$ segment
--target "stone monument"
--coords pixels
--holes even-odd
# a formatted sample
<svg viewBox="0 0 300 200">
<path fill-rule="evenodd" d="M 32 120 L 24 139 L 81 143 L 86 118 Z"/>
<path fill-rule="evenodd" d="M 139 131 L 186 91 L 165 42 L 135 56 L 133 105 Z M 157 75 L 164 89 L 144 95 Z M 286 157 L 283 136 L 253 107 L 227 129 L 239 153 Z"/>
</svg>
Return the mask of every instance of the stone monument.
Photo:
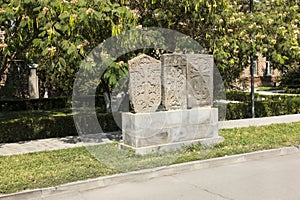
<svg viewBox="0 0 300 200">
<path fill-rule="evenodd" d="M 32 99 L 36 99 L 39 98 L 39 92 L 38 77 L 36 72 L 37 70 L 38 65 L 36 64 L 32 64 L 30 65 L 29 66 L 30 72 L 28 80 L 29 93 L 29 97 Z"/>
<path fill-rule="evenodd" d="M 126 112 L 122 113 L 122 131 L 124 143 L 119 146 L 122 148 L 128 148 L 132 149 L 138 154 L 145 154 L 153 152 L 162 152 L 175 150 L 181 146 L 196 143 L 201 143 L 211 145 L 225 140 L 218 135 L 218 112 L 217 108 L 212 108 L 213 96 L 213 56 L 204 54 L 165 54 L 160 58 L 162 62 L 143 54 L 129 61 L 129 94 L 134 113 Z M 158 109 L 159 105 L 165 109 Z"/>
<path fill-rule="evenodd" d="M 187 102 L 186 93 L 187 83 L 186 79 L 187 71 L 187 62 L 186 57 L 179 54 L 166 54 L 161 57 L 163 67 L 162 72 L 162 79 L 163 89 L 162 102 L 166 109 L 167 110 L 187 109 Z"/>
<path fill-rule="evenodd" d="M 155 112 L 160 104 L 161 102 L 161 62 L 149 56 L 143 54 L 129 61 L 129 93 L 130 101 L 134 110 L 134 112 L 139 113 Z"/>
</svg>

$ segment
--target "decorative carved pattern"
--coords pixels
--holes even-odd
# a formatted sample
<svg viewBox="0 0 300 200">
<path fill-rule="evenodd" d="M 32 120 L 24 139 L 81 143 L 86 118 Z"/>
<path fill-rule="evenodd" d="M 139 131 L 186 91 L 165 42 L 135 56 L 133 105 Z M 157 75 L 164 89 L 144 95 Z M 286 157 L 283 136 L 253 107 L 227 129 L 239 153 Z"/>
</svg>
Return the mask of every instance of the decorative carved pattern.
<svg viewBox="0 0 300 200">
<path fill-rule="evenodd" d="M 135 112 L 139 113 L 144 112 L 155 112 L 159 106 L 161 101 L 166 110 L 172 110 L 192 108 L 207 106 L 211 106 L 213 97 L 213 58 L 211 55 L 199 54 L 166 54 L 161 57 L 162 63 L 162 70 L 160 61 L 144 54 L 143 54 L 129 61 L 129 74 L 130 78 L 129 87 L 129 92 L 131 103 Z"/>
<path fill-rule="evenodd" d="M 160 104 L 161 102 L 161 62 L 149 56 L 143 54 L 129 61 L 129 94 L 130 100 L 133 108 L 136 113 L 155 112 Z"/>
<path fill-rule="evenodd" d="M 187 57 L 188 62 L 187 73 L 187 79 L 188 107 L 190 108 L 206 106 L 211 106 L 213 97 L 213 58 L 211 55 L 199 54 L 188 54 Z"/>
<path fill-rule="evenodd" d="M 167 110 L 186 109 L 187 107 L 186 86 L 187 88 L 186 80 L 186 76 L 187 64 L 186 57 L 181 54 L 166 54 L 161 57 L 162 61 L 163 68 L 163 72 L 162 76 L 163 82 L 162 81 L 163 87 L 163 91 L 162 102 L 166 109 Z"/>
</svg>

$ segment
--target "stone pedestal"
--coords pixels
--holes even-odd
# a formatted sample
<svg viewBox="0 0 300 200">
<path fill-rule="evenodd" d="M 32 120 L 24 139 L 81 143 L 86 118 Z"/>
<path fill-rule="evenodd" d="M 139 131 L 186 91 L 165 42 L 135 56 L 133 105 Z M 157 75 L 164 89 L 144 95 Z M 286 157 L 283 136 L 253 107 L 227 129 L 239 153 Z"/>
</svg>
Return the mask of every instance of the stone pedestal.
<svg viewBox="0 0 300 200">
<path fill-rule="evenodd" d="M 122 130 L 124 143 L 119 146 L 123 149 L 128 148 L 133 149 L 138 154 L 145 154 L 153 152 L 164 152 L 176 150 L 184 145 L 189 145 L 195 143 L 201 143 L 211 145 L 223 141 L 222 137 L 218 136 L 218 110 L 215 108 L 206 107 L 202 108 L 165 111 L 149 113 L 139 113 L 135 114 L 127 112 L 122 114 Z"/>
</svg>

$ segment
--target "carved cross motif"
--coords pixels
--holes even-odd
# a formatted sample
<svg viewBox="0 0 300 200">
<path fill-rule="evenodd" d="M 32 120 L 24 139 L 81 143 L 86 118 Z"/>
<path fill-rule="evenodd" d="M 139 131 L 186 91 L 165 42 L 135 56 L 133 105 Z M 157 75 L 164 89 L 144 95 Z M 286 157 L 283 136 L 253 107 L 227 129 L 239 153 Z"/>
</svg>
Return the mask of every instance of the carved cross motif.
<svg viewBox="0 0 300 200">
<path fill-rule="evenodd" d="M 130 79 L 129 84 L 129 94 L 132 106 L 135 112 L 140 113 L 151 112 L 155 112 L 159 106 L 161 102 L 161 62 L 149 56 L 143 54 L 129 61 L 129 75 Z"/>
</svg>

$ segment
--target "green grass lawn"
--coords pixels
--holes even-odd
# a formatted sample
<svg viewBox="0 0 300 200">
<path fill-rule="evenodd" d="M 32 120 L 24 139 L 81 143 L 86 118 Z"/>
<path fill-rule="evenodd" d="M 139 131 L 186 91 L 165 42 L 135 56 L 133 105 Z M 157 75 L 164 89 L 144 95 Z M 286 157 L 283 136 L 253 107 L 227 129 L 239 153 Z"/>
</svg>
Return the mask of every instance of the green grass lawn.
<svg viewBox="0 0 300 200">
<path fill-rule="evenodd" d="M 52 116 L 65 116 L 70 115 L 72 114 L 70 109 L 58 109 L 56 110 L 46 111 L 42 110 L 24 111 L 14 111 L 4 112 L 0 112 L 0 121 L 6 121 L 16 119 L 28 118 L 33 117 Z"/>
<path fill-rule="evenodd" d="M 289 124 L 280 124 L 267 126 L 232 129 L 225 129 L 220 131 L 220 135 L 224 137 L 225 141 L 211 148 L 199 145 L 194 145 L 186 147 L 176 152 L 161 154 L 154 154 L 143 156 L 136 156 L 130 151 L 119 151 L 116 143 L 112 144 L 99 145 L 88 148 L 76 148 L 54 151 L 27 154 L 10 156 L 0 156 L 0 193 L 5 194 L 30 189 L 47 187 L 80 180 L 130 171 L 155 167 L 210 158 L 256 151 L 266 149 L 270 149 L 289 146 L 296 146 L 300 145 L 300 123 L 293 123 Z M 100 161 L 93 157 L 90 152 L 95 153 Z"/>
<path fill-rule="evenodd" d="M 282 90 L 285 88 L 281 87 L 259 87 L 258 86 L 257 91 L 269 91 L 278 90 Z"/>
</svg>

